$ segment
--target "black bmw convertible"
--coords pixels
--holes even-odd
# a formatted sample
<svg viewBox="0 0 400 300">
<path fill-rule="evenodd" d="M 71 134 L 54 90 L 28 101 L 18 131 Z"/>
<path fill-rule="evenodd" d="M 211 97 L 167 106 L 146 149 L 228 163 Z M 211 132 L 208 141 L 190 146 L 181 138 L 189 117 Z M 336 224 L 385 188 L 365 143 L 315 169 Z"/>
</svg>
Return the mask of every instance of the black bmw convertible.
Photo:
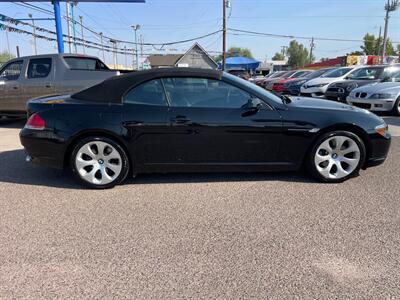
<svg viewBox="0 0 400 300">
<path fill-rule="evenodd" d="M 325 182 L 341 182 L 358 174 L 360 169 L 384 163 L 388 153 L 391 137 L 383 120 L 370 112 L 340 103 L 304 98 L 276 96 L 253 84 L 229 74 L 218 71 L 182 68 L 148 70 L 114 77 L 95 86 L 69 96 L 58 96 L 29 100 L 27 107 L 29 119 L 19 135 L 27 154 L 27 160 L 50 167 L 61 168 L 69 167 L 81 182 L 93 188 L 109 188 L 124 181 L 126 177 L 141 173 L 160 172 L 233 172 L 237 171 L 254 172 L 298 170 L 304 166 L 319 180 Z"/>
</svg>

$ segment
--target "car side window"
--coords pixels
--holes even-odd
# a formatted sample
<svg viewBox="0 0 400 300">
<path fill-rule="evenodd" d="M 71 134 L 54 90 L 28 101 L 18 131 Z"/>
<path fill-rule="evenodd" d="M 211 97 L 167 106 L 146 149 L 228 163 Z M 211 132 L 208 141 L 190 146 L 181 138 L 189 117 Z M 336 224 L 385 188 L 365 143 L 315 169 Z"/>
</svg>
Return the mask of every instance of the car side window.
<svg viewBox="0 0 400 300">
<path fill-rule="evenodd" d="M 36 59 L 31 59 L 29 62 L 27 76 L 29 79 L 38 78 L 43 78 L 47 77 L 50 73 L 51 72 L 52 62 L 51 58 L 40 58 Z"/>
<path fill-rule="evenodd" d="M 124 97 L 123 101 L 124 103 L 133 104 L 149 105 L 158 106 L 165 106 L 167 105 L 165 93 L 162 85 L 161 80 L 157 79 L 156 80 L 152 80 L 141 84 L 135 87 L 128 92 Z"/>
<path fill-rule="evenodd" d="M 21 73 L 23 62 L 24 61 L 16 61 L 10 63 L 3 68 L 0 73 L 0 79 L 5 80 L 17 80 L 19 77 Z"/>
<path fill-rule="evenodd" d="M 227 108 L 236 109 L 246 105 L 251 98 L 250 94 L 234 86 L 223 81 L 211 79 L 203 78 L 178 77 L 176 78 L 169 78 L 163 79 L 164 85 L 172 107 L 184 107 L 207 108 Z"/>
</svg>

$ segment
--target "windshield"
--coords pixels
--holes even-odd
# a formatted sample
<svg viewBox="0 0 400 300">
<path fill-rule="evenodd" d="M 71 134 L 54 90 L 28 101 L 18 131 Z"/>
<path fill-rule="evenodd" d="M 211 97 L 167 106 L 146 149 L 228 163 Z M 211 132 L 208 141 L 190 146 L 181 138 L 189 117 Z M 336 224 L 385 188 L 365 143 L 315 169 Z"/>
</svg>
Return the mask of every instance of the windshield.
<svg viewBox="0 0 400 300">
<path fill-rule="evenodd" d="M 236 82 L 242 85 L 244 85 L 255 92 L 264 96 L 273 102 L 282 104 L 282 100 L 281 98 L 266 90 L 256 85 L 238 77 L 237 77 L 225 72 L 224 77 L 234 82 Z"/>
<path fill-rule="evenodd" d="M 362 68 L 355 71 L 351 74 L 353 75 L 351 79 L 360 80 L 371 80 L 380 78 L 384 68 L 380 67 L 368 67 L 366 68 Z"/>
<path fill-rule="evenodd" d="M 322 70 L 317 70 L 310 73 L 305 76 L 305 78 L 310 79 L 318 78 L 319 77 L 326 73 L 331 71 L 335 69 L 320 69 Z"/>
<path fill-rule="evenodd" d="M 390 77 L 389 77 L 385 80 L 383 81 L 386 82 L 400 82 L 400 72 L 398 69 L 398 72 L 392 73 Z"/>
<path fill-rule="evenodd" d="M 352 70 L 352 68 L 341 68 L 334 70 L 327 73 L 321 76 L 321 77 L 326 78 L 336 78 L 341 77 Z"/>
<path fill-rule="evenodd" d="M 282 71 L 274 73 L 272 75 L 267 78 L 276 78 L 281 76 L 286 72 L 280 72 Z"/>
<path fill-rule="evenodd" d="M 303 77 L 309 74 L 311 72 L 309 71 L 300 71 L 296 72 L 295 74 L 293 74 L 292 78 L 298 78 Z"/>
<path fill-rule="evenodd" d="M 391 78 L 397 75 L 400 70 L 398 66 L 388 66 L 390 67 L 386 67 L 381 77 L 379 77 L 384 79 L 384 81 L 390 81 Z"/>
<path fill-rule="evenodd" d="M 290 71 L 286 73 L 281 77 L 285 79 L 287 78 L 290 78 L 292 75 L 296 73 L 296 71 Z"/>
</svg>

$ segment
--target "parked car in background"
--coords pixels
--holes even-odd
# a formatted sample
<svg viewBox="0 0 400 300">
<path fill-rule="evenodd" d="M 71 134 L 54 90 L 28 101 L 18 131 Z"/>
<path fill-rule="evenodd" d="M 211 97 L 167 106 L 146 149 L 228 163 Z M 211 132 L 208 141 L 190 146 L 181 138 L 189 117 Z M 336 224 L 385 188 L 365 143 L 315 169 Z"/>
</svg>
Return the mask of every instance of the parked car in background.
<svg viewBox="0 0 400 300">
<path fill-rule="evenodd" d="M 267 81 L 265 85 L 264 84 L 264 88 L 270 91 L 272 91 L 274 84 L 275 83 L 283 79 L 295 78 L 300 76 L 306 71 L 298 70 L 293 70 L 285 73 L 281 76 Z"/>
<path fill-rule="evenodd" d="M 336 82 L 329 85 L 325 94 L 325 97 L 330 100 L 345 102 L 347 97 L 353 89 L 375 82 L 378 82 L 384 79 L 390 78 L 394 74 L 399 71 L 399 67 L 387 65 L 387 66 L 381 65 L 383 66 L 366 66 L 358 69 L 354 72 L 348 75 L 346 80 Z"/>
<path fill-rule="evenodd" d="M 280 77 L 288 71 L 276 71 L 278 72 L 274 72 L 265 76 L 263 79 L 257 80 L 254 82 L 255 84 L 261 87 L 265 87 L 266 84 L 269 80 Z"/>
<path fill-rule="evenodd" d="M 221 71 L 184 68 L 171 68 L 142 71 L 111 78 L 95 86 L 70 96 L 44 98 L 28 101 L 29 119 L 20 134 L 20 140 L 28 155 L 27 161 L 58 168 L 69 167 L 80 182 L 92 188 L 110 188 L 124 181 L 125 177 L 142 173 L 236 171 L 254 172 L 298 170 L 306 165 L 313 176 L 323 182 L 339 183 L 356 176 L 360 169 L 384 163 L 389 150 L 391 137 L 384 120 L 374 114 L 368 114 L 363 110 L 331 101 L 299 98 L 291 100 L 284 96 L 278 97 L 253 84 Z"/>
<path fill-rule="evenodd" d="M 300 90 L 302 85 L 311 80 L 319 77 L 326 73 L 335 69 L 337 68 L 325 68 L 327 69 L 322 69 L 314 71 L 304 76 L 297 78 L 296 78 L 285 83 L 283 89 L 282 93 L 297 96 L 300 94 Z"/>
<path fill-rule="evenodd" d="M 390 111 L 395 115 L 400 116 L 400 72 L 393 75 L 385 81 L 378 83 L 371 84 L 360 87 L 353 90 L 351 92 L 347 98 L 347 103 L 355 106 L 373 111 Z"/>
<path fill-rule="evenodd" d="M 301 88 L 301 96 L 310 97 L 320 98 L 324 98 L 328 85 L 332 83 L 346 79 L 348 75 L 355 71 L 357 69 L 353 67 L 342 67 L 326 73 L 319 77 L 309 81 L 304 84 Z"/>
<path fill-rule="evenodd" d="M 250 72 L 244 69 L 230 69 L 226 71 L 228 72 L 228 73 L 243 79 L 248 80 L 251 78 Z"/>
<path fill-rule="evenodd" d="M 310 74 L 314 72 L 310 70 L 298 70 L 298 71 L 294 73 L 294 74 L 287 78 L 283 78 L 273 83 L 272 87 L 272 91 L 276 92 L 277 93 L 282 93 L 284 89 L 284 84 L 293 80 L 298 79 L 296 78 L 301 78 Z"/>
<path fill-rule="evenodd" d="M 47 95 L 62 94 L 71 94 L 96 84 L 106 79 L 119 74 L 119 72 L 110 70 L 102 61 L 95 57 L 71 54 L 51 54 L 47 55 L 30 56 L 12 59 L 3 66 L 0 70 L 0 116 L 9 118 L 25 116 L 26 112 L 26 103 L 28 99 Z"/>
</svg>

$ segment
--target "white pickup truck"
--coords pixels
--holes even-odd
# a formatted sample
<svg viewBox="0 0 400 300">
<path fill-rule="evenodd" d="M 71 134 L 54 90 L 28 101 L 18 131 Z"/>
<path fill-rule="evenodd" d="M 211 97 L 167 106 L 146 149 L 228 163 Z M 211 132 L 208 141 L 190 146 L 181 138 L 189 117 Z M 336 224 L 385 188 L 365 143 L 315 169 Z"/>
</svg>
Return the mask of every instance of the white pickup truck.
<svg viewBox="0 0 400 300">
<path fill-rule="evenodd" d="M 25 116 L 26 103 L 29 99 L 42 96 L 58 94 L 70 94 L 94 85 L 112 76 L 119 75 L 119 71 L 110 70 L 99 58 L 84 55 L 68 54 L 49 54 L 16 58 L 9 61 L 2 66 L 0 70 L 0 118 L 11 118 Z"/>
</svg>

